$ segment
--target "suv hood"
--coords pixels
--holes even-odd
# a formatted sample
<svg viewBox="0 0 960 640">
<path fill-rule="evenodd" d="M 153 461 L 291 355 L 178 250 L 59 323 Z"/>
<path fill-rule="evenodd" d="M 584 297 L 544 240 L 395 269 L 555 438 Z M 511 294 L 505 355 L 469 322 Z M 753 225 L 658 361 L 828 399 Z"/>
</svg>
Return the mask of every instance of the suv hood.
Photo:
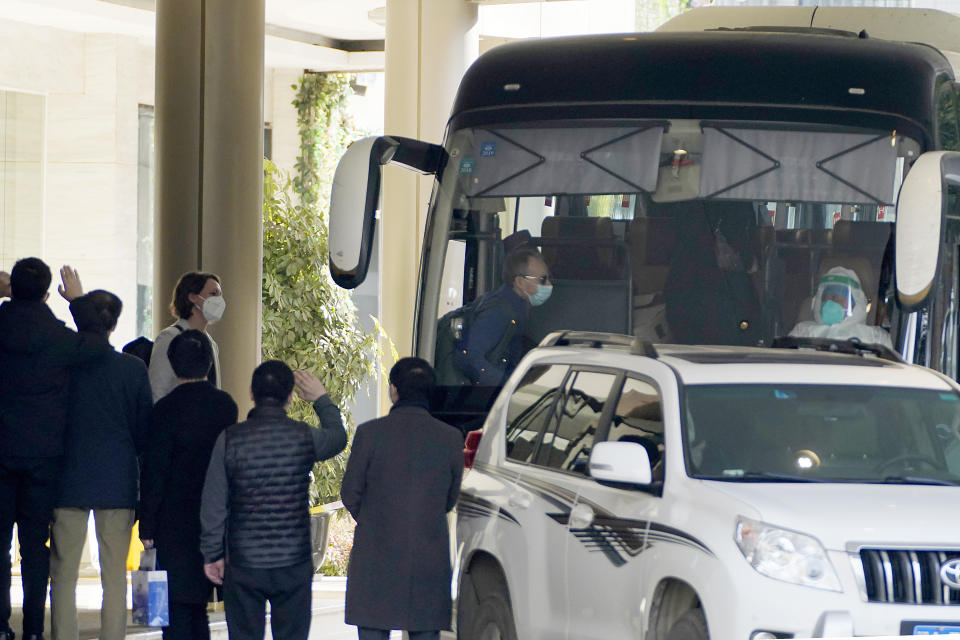
<svg viewBox="0 0 960 640">
<path fill-rule="evenodd" d="M 814 536 L 830 550 L 844 551 L 849 543 L 879 544 L 909 547 L 920 545 L 957 547 L 956 531 L 960 530 L 960 510 L 953 508 L 960 497 L 960 487 L 927 486 L 923 485 L 750 483 L 704 481 L 714 489 L 738 501 L 745 509 L 740 515 L 757 517 L 765 523 Z"/>
</svg>

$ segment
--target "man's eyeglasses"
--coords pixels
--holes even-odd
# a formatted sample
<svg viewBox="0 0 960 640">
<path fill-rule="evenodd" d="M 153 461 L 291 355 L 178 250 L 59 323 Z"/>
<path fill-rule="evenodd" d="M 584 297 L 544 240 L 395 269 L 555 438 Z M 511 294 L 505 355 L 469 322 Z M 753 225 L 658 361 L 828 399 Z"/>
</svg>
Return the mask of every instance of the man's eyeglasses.
<svg viewBox="0 0 960 640">
<path fill-rule="evenodd" d="M 520 274 L 521 277 L 530 280 L 536 281 L 542 285 L 546 284 L 550 279 L 549 275 L 536 276 L 532 275 Z"/>
</svg>

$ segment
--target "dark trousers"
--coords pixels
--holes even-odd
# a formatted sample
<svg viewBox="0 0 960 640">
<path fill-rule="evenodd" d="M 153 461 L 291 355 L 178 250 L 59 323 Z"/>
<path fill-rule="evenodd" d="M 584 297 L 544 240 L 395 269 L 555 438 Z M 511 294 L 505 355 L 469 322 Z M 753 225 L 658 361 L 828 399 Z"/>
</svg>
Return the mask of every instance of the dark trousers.
<svg viewBox="0 0 960 640">
<path fill-rule="evenodd" d="M 169 602 L 169 620 L 170 624 L 162 629 L 163 640 L 209 640 L 210 636 L 209 629 L 209 621 L 205 604 Z"/>
<path fill-rule="evenodd" d="M 265 620 L 265 604 L 269 600 L 271 609 L 271 629 L 274 640 L 304 640 L 308 637 L 311 617 L 313 564 L 308 560 L 302 563 L 287 567 L 265 569 L 241 567 L 227 562 L 224 580 L 224 604 L 230 640 L 263 640 Z"/>
<path fill-rule="evenodd" d="M 0 631 L 8 631 L 11 612 L 10 588 L 11 584 L 9 550 L 11 546 L 13 524 L 17 525 L 20 550 L 23 593 L 23 637 L 44 632 L 44 611 L 49 573 L 49 549 L 46 545 L 49 535 L 56 492 L 59 466 L 59 458 L 25 458 L 1 457 L 0 462 L 0 561 Z"/>
<path fill-rule="evenodd" d="M 390 632 L 390 630 L 385 630 L 363 627 L 358 627 L 358 634 L 359 640 L 388 640 Z M 440 635 L 440 631 L 408 631 L 409 640 L 439 640 Z"/>
</svg>

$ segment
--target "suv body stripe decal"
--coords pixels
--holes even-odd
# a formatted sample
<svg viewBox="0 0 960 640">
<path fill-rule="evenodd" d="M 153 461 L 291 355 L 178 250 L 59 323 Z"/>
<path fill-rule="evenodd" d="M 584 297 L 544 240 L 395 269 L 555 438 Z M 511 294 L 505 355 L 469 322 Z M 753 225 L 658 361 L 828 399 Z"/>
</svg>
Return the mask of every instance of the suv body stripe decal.
<svg viewBox="0 0 960 640">
<path fill-rule="evenodd" d="M 651 521 L 620 518 L 600 505 L 581 496 L 578 500 L 592 509 L 595 515 L 593 522 L 587 528 L 575 529 L 569 528 L 570 512 L 578 498 L 576 492 L 543 480 L 505 471 L 490 465 L 474 465 L 476 469 L 505 481 L 514 482 L 520 487 L 531 492 L 559 511 L 545 515 L 568 530 L 589 552 L 600 552 L 616 567 L 627 565 L 629 560 L 656 544 L 679 544 L 698 550 L 710 556 L 716 556 L 708 547 L 695 537 L 678 529 Z M 464 517 L 496 517 L 520 526 L 516 518 L 496 505 L 476 496 L 461 492 L 458 507 Z"/>
</svg>

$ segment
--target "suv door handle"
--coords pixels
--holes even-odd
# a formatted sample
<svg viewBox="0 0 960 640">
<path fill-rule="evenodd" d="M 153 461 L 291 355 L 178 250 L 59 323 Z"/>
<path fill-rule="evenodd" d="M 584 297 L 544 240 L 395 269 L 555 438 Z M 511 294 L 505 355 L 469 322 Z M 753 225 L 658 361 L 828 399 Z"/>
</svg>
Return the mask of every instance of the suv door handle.
<svg viewBox="0 0 960 640">
<path fill-rule="evenodd" d="M 583 529 L 589 527 L 592 523 L 594 519 L 594 510 L 586 504 L 580 503 L 573 507 L 569 516 L 569 527 L 572 529 Z"/>
<path fill-rule="evenodd" d="M 516 491 L 511 493 L 508 499 L 509 506 L 525 509 L 530 507 L 532 500 L 531 495 L 525 491 Z"/>
</svg>

